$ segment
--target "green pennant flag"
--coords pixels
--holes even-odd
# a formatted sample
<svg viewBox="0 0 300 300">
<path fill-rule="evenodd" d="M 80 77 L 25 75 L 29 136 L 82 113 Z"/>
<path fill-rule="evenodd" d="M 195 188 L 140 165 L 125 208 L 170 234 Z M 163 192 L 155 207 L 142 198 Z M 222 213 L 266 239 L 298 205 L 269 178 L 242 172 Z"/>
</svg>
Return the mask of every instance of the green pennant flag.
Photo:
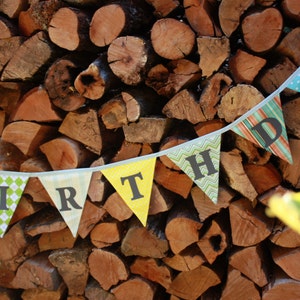
<svg viewBox="0 0 300 300">
<path fill-rule="evenodd" d="M 177 146 L 175 150 L 166 155 L 196 183 L 199 188 L 215 203 L 217 204 L 219 183 L 219 171 L 220 153 L 221 135 L 217 134 L 206 138 L 200 138 L 198 141 L 190 142 L 183 144 L 179 147 Z"/>
<path fill-rule="evenodd" d="M 28 176 L 22 175 L 12 175 L 14 174 L 8 175 L 0 174 L 0 237 L 2 238 L 7 229 L 7 228 L 20 200 L 28 180 Z"/>
</svg>

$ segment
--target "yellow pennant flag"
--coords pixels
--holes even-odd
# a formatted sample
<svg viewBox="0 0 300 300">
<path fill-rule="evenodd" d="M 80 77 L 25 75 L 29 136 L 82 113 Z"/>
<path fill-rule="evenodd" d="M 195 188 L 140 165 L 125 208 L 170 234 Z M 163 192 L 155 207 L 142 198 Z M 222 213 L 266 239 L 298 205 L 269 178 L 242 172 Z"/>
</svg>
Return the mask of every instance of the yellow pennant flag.
<svg viewBox="0 0 300 300">
<path fill-rule="evenodd" d="M 101 170 L 104 176 L 108 179 L 115 189 L 123 199 L 128 206 L 138 218 L 144 226 L 146 226 L 152 188 L 156 158 L 155 157 L 148 159 L 143 159 L 138 161 L 109 168 Z"/>
</svg>

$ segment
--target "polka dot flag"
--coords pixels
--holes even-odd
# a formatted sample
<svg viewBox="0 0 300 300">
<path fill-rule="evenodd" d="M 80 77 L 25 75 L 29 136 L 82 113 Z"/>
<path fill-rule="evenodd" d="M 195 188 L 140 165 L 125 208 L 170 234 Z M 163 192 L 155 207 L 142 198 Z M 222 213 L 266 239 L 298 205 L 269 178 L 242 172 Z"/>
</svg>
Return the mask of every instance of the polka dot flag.
<svg viewBox="0 0 300 300">
<path fill-rule="evenodd" d="M 7 175 L 1 175 L 0 178 L 0 238 L 2 238 L 7 229 L 11 219 L 16 209 L 25 187 L 29 176 Z"/>
<path fill-rule="evenodd" d="M 296 75 L 296 76 L 292 78 L 292 80 L 288 83 L 287 87 L 295 91 L 300 92 L 300 70 Z"/>
</svg>

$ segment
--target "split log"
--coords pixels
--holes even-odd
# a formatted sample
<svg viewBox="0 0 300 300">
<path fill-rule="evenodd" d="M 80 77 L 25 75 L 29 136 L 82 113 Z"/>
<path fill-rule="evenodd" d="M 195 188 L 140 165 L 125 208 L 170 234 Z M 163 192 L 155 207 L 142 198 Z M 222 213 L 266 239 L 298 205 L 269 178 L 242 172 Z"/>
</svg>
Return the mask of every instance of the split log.
<svg viewBox="0 0 300 300">
<path fill-rule="evenodd" d="M 139 297 L 146 300 L 150 300 L 155 299 L 155 288 L 152 283 L 142 278 L 136 277 L 137 278 L 128 279 L 127 281 L 123 282 L 117 286 L 112 289 L 112 292 L 115 296 L 117 300 L 131 300 L 137 298 L 135 297 Z"/>
<path fill-rule="evenodd" d="M 47 92 L 43 86 L 35 87 L 29 91 L 21 98 L 13 112 L 10 117 L 10 121 L 30 121 L 51 123 L 52 122 L 60 122 L 62 119 L 60 112 L 52 106 L 52 104 Z"/>
<path fill-rule="evenodd" d="M 243 274 L 249 279 L 259 286 L 262 287 L 268 284 L 269 280 L 269 269 L 270 263 L 268 266 L 268 260 L 265 251 L 262 246 L 259 244 L 254 246 L 243 248 L 232 252 L 229 259 L 229 265 Z"/>
<path fill-rule="evenodd" d="M 13 36 L 17 35 L 18 31 L 16 25 L 9 19 L 5 17 L 1 16 L 0 19 L 0 39 L 5 39 L 10 38 Z"/>
<path fill-rule="evenodd" d="M 2 0 L 0 6 L 0 11 L 6 15 L 10 18 L 17 18 L 20 12 L 26 9 L 26 8 L 28 4 L 28 0 L 16 0 L 18 1 Z"/>
<path fill-rule="evenodd" d="M 275 8 L 271 7 L 257 12 L 253 12 L 244 18 L 241 24 L 242 31 L 245 44 L 250 50 L 258 53 L 262 53 L 268 51 L 274 47 L 280 38 L 283 26 L 283 18 L 281 12 Z M 265 36 L 269 36 L 266 41 Z"/>
<path fill-rule="evenodd" d="M 203 136 L 210 133 L 214 132 L 224 127 L 225 126 L 225 122 L 223 120 L 219 119 L 215 119 L 204 122 L 201 122 L 194 126 L 194 129 L 198 137 L 199 136 Z"/>
<path fill-rule="evenodd" d="M 145 82 L 145 84 L 155 90 L 157 94 L 169 98 L 173 97 L 177 92 L 194 84 L 200 79 L 202 75 L 201 71 L 198 66 L 198 65 L 189 60 L 185 59 L 180 59 L 178 60 L 170 61 L 165 65 L 159 64 L 151 68 L 148 73 Z"/>
<path fill-rule="evenodd" d="M 130 267 L 130 271 L 134 274 L 137 274 L 153 282 L 159 283 L 162 286 L 167 289 L 170 286 L 172 278 L 172 273 L 170 269 L 164 265 L 159 264 L 159 261 L 152 258 L 147 258 L 137 257 Z"/>
<path fill-rule="evenodd" d="M 53 45 L 44 32 L 40 31 L 35 34 L 26 40 L 14 53 L 12 57 L 7 64 L 4 69 L 1 76 L 1 81 L 14 81 L 21 80 L 19 81 L 33 80 L 35 75 L 37 78 L 38 76 L 46 66 L 50 64 L 51 60 L 57 55 L 58 49 Z M 22 59 L 26 56 L 26 60 Z"/>
<path fill-rule="evenodd" d="M 220 299 L 224 300 L 235 299 L 239 299 L 244 297 L 245 293 L 246 290 L 247 292 L 247 297 L 249 297 L 254 300 L 258 300 L 261 299 L 259 292 L 254 283 L 242 275 L 238 270 L 231 268 L 230 268 L 228 272 L 227 281 L 223 291 L 222 290 L 222 295 Z"/>
<path fill-rule="evenodd" d="M 17 122 L 13 122 L 8 124 L 5 128 L 2 133 L 2 140 L 13 144 L 21 150 L 24 155 L 31 157 L 37 155 L 39 151 L 39 146 L 51 139 L 56 132 L 56 128 L 52 126 L 45 125 L 41 125 L 34 122 L 22 121 Z"/>
<path fill-rule="evenodd" d="M 0 82 L 0 93 L 1 91 L 0 105 L 1 109 L 7 113 L 9 115 L 11 114 L 14 109 L 15 109 L 16 105 L 23 95 L 24 93 L 24 84 L 19 82 Z"/>
<path fill-rule="evenodd" d="M 287 17 L 294 21 L 299 22 L 300 20 L 299 11 L 300 13 L 300 7 L 298 2 L 294 0 L 283 0 L 282 2 L 282 6 L 283 12 Z"/>
<path fill-rule="evenodd" d="M 147 11 L 149 7 L 139 1 L 125 1 L 122 3 L 108 4 L 101 7 L 94 13 L 90 24 L 89 35 L 90 39 L 96 46 L 100 47 L 104 47 L 109 45 L 116 39 L 120 36 L 130 35 L 131 32 L 139 32 L 146 29 L 151 21 L 151 16 Z"/>
<path fill-rule="evenodd" d="M 112 41 L 108 48 L 107 55 L 107 60 L 112 71 L 117 77 L 121 79 L 125 84 L 134 86 L 137 85 L 143 81 L 147 73 L 150 68 L 154 63 L 155 59 L 152 48 L 148 41 L 142 38 L 135 36 L 125 36 L 123 37 L 118 37 Z"/>
<path fill-rule="evenodd" d="M 69 249 L 54 250 L 48 257 L 52 265 L 56 267 L 59 273 L 62 277 L 64 282 L 68 288 L 68 295 L 71 296 L 83 295 L 84 293 L 89 274 L 88 263 L 87 265 L 88 251 L 88 247 L 79 247 L 81 246 Z"/>
<path fill-rule="evenodd" d="M 121 258 L 112 252 L 106 251 L 99 249 L 93 249 L 92 253 L 88 256 L 88 263 L 90 271 L 91 276 L 93 276 L 99 283 L 103 289 L 108 290 L 119 282 L 127 279 L 129 275 L 127 268 L 125 264 Z M 101 265 L 102 270 L 97 266 Z M 102 272 L 103 269 L 107 272 Z"/>
<path fill-rule="evenodd" d="M 132 158 L 136 157 L 141 155 L 143 145 L 139 143 L 134 143 L 128 142 L 125 140 L 124 140 L 120 148 L 113 158 L 112 157 L 111 162 L 116 162 Z"/>
<path fill-rule="evenodd" d="M 53 170 L 57 170 L 72 169 L 79 167 L 86 167 L 90 164 L 95 155 L 85 148 L 82 144 L 67 137 L 63 136 L 51 140 L 45 143 L 40 146 L 40 150 L 46 155 L 47 159 Z"/>
<path fill-rule="evenodd" d="M 296 118 L 294 112 L 299 110 L 300 108 L 300 97 L 298 97 L 286 103 L 282 106 L 283 114 L 287 131 L 294 136 L 299 139 L 300 137 L 300 123 L 298 118 Z"/>
<path fill-rule="evenodd" d="M 171 18 L 164 18 L 156 21 L 153 25 L 151 29 L 151 42 L 154 49 L 157 54 L 162 57 L 168 59 L 172 60 L 176 60 L 181 59 L 190 54 L 195 44 L 195 34 L 190 27 L 186 24 L 175 19 Z"/>
<path fill-rule="evenodd" d="M 163 232 L 161 221 L 153 219 L 153 223 L 151 224 L 151 220 L 148 220 L 148 227 L 143 227 L 139 224 L 137 224 L 133 221 L 129 226 L 129 228 L 126 234 L 122 240 L 121 247 L 122 253 L 126 256 L 136 256 L 158 258 L 163 258 L 166 254 L 169 249 L 168 241 L 167 241 Z"/>
<path fill-rule="evenodd" d="M 91 278 L 88 283 L 85 290 L 85 297 L 89 300 L 116 300 L 115 296 L 109 292 L 102 289 L 98 282 L 92 278 Z"/>
<path fill-rule="evenodd" d="M 82 10 L 70 7 L 62 7 L 57 10 L 53 15 L 49 23 L 48 30 L 50 40 L 55 44 L 60 47 L 66 49 L 70 51 L 81 50 L 86 50 L 89 46 L 90 42 L 89 37 L 89 28 L 90 20 L 89 15 Z"/>
<path fill-rule="evenodd" d="M 273 224 L 273 220 L 269 218 L 265 215 L 264 207 L 257 205 L 255 209 L 247 199 L 242 199 L 237 200 L 231 203 L 229 207 L 230 221 L 232 233 L 232 243 L 237 246 L 241 246 L 246 247 L 254 245 L 259 243 L 268 237 L 271 233 Z"/>
<path fill-rule="evenodd" d="M 220 3 L 218 15 L 221 28 L 224 33 L 227 37 L 230 37 L 235 30 L 237 29 L 240 24 L 240 19 L 243 14 L 254 2 L 253 0 L 241 1 L 229 0 L 225 0 Z"/>
<path fill-rule="evenodd" d="M 281 224 L 276 224 L 273 230 L 272 234 L 269 238 L 275 245 L 280 246 L 286 248 L 293 248 L 300 247 L 300 238 L 299 234 L 289 227 L 284 225 L 285 224 L 279 223 Z"/>
<path fill-rule="evenodd" d="M 21 296 L 23 300 L 37 300 L 41 299 L 50 300 L 60 300 L 61 298 L 66 296 L 67 288 L 65 284 L 61 283 L 57 290 L 52 291 L 42 287 L 30 288 L 23 291 Z"/>
<path fill-rule="evenodd" d="M 218 275 L 211 269 L 205 266 L 201 266 L 193 270 L 180 272 L 177 276 L 172 282 L 168 290 L 167 290 L 170 294 L 174 295 L 183 299 L 196 299 L 202 295 L 206 290 L 213 286 L 218 285 L 221 281 Z"/>
<path fill-rule="evenodd" d="M 12 289 L 2 288 L 0 286 L 0 299 L 3 300 L 15 300 L 20 299 L 21 293 L 22 292 L 18 291 Z"/>
<path fill-rule="evenodd" d="M 198 52 L 200 56 L 199 67 L 202 71 L 202 77 L 208 77 L 210 76 L 221 67 L 225 60 L 229 58 L 230 54 L 230 43 L 228 38 L 223 36 L 224 37 L 210 37 L 205 36 L 197 38 L 197 44 Z"/>
<path fill-rule="evenodd" d="M 178 7 L 179 7 L 180 4 L 178 0 L 146 0 L 146 2 L 153 6 L 155 10 L 154 13 L 158 18 L 167 16 Z"/>
<path fill-rule="evenodd" d="M 168 217 L 165 229 L 165 234 L 170 246 L 170 248 L 174 254 L 179 253 L 190 245 L 198 241 L 199 239 L 199 230 L 201 229 L 202 225 L 197 218 L 194 212 L 181 205 L 179 206 L 173 207 L 168 216 Z"/>
</svg>

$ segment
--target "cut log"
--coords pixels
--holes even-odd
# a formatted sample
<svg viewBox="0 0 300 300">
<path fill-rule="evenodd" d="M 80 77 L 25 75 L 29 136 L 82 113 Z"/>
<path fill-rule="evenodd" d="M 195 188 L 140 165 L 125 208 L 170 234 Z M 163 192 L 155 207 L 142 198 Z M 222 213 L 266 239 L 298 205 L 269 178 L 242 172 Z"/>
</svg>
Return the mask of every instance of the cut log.
<svg viewBox="0 0 300 300">
<path fill-rule="evenodd" d="M 13 144 L 21 150 L 23 154 L 29 157 L 36 156 L 39 152 L 39 146 L 47 141 L 53 137 L 56 132 L 56 128 L 52 126 L 45 125 L 41 125 L 34 122 L 22 121 L 17 122 L 12 122 L 6 126 L 2 133 L 2 140 Z"/>
<path fill-rule="evenodd" d="M 166 289 L 170 286 L 172 278 L 172 273 L 170 269 L 164 265 L 159 264 L 159 261 L 152 258 L 147 258 L 137 257 L 130 267 L 130 271 L 134 274 L 137 274 L 153 282 L 159 283 L 162 286 Z"/>
<path fill-rule="evenodd" d="M 137 85 L 143 81 L 147 72 L 154 63 L 154 58 L 153 51 L 149 42 L 142 38 L 135 36 L 125 36 L 123 37 L 119 37 L 113 40 L 111 44 L 109 45 L 107 53 L 107 59 L 112 72 L 126 84 L 134 86 Z"/>
<path fill-rule="evenodd" d="M 264 98 L 263 94 L 257 89 L 253 85 L 239 84 L 230 89 L 226 94 L 222 97 L 220 105 L 218 107 L 218 115 L 220 118 L 224 118 L 226 122 L 231 123 L 236 119 L 244 114 L 253 107 L 262 101 Z"/>
<path fill-rule="evenodd" d="M 32 257 L 27 259 L 18 269 L 15 277 L 12 282 L 14 288 L 23 289 L 27 289 L 39 287 L 45 288 L 49 290 L 57 290 L 60 285 L 62 281 L 61 277 L 54 266 L 48 261 L 49 252 L 42 252 Z"/>
<path fill-rule="evenodd" d="M 180 4 L 178 0 L 146 0 L 146 2 L 153 6 L 155 10 L 154 13 L 158 18 L 165 17 L 168 15 L 178 7 L 179 7 Z"/>
<path fill-rule="evenodd" d="M 89 15 L 82 10 L 70 7 L 62 7 L 55 12 L 52 17 L 49 23 L 48 30 L 49 36 L 52 42 L 58 46 L 62 48 L 66 49 L 70 51 L 81 50 L 86 50 L 90 44 L 89 35 L 89 28 L 90 20 Z"/>
<path fill-rule="evenodd" d="M 79 247 L 81 246 L 70 249 L 55 250 L 50 254 L 48 258 L 52 265 L 56 267 L 59 273 L 62 277 L 64 281 L 68 288 L 68 296 L 76 295 L 75 296 L 84 294 L 85 289 L 89 274 L 88 263 L 87 265 L 88 251 L 88 247 Z"/>
<path fill-rule="evenodd" d="M 253 12 L 244 18 L 241 24 L 241 28 L 243 33 L 243 37 L 245 44 L 250 50 L 258 53 L 262 53 L 268 51 L 274 47 L 278 41 L 281 35 L 283 27 L 283 18 L 281 13 L 278 9 L 271 7 L 272 8 L 267 8 L 261 11 Z M 264 37 L 268 36 L 267 41 Z"/>
<path fill-rule="evenodd" d="M 137 33 L 141 30 L 145 30 L 148 26 L 151 20 L 151 15 L 146 10 L 150 8 L 141 3 L 143 2 L 135 1 L 127 2 L 125 1 L 124 3 L 108 4 L 101 7 L 94 12 L 90 25 L 89 33 L 90 39 L 96 46 L 100 47 L 104 47 L 111 44 L 115 39 L 122 35 L 123 36 L 129 35 L 132 31 Z"/>
<path fill-rule="evenodd" d="M 119 223 L 114 221 L 113 222 L 103 221 L 95 226 L 90 233 L 90 237 L 92 244 L 98 248 L 104 248 L 112 245 L 115 243 L 119 242 L 121 239 L 121 227 Z"/>
<path fill-rule="evenodd" d="M 207 290 L 211 287 L 218 285 L 221 281 L 218 275 L 211 269 L 205 266 L 201 266 L 191 271 L 184 271 L 178 274 L 176 278 L 172 282 L 167 292 L 183 299 L 196 299 L 200 296 Z"/>
<path fill-rule="evenodd" d="M 113 158 L 112 157 L 111 162 L 116 162 L 136 157 L 140 155 L 142 150 L 142 144 L 138 143 L 134 143 L 128 142 L 125 140 L 124 140 L 120 148 Z"/>
<path fill-rule="evenodd" d="M 169 249 L 168 241 L 166 239 L 162 230 L 162 225 L 159 221 L 154 219 L 153 224 L 147 226 L 150 228 L 142 227 L 140 224 L 136 225 L 134 221 L 129 227 L 129 229 L 123 239 L 122 238 L 121 249 L 122 253 L 126 256 L 130 256 L 134 255 L 136 256 L 158 258 L 163 258 L 166 254 Z M 150 219 L 149 217 L 148 224 L 151 223 Z"/>
<path fill-rule="evenodd" d="M 265 211 L 264 207 L 257 205 L 255 209 L 247 199 L 242 199 L 237 200 L 231 203 L 229 207 L 230 221 L 232 233 L 232 243 L 237 246 L 241 246 L 246 247 L 255 245 L 261 242 L 271 234 L 273 224 L 273 220 L 269 218 L 265 215 Z"/>
<path fill-rule="evenodd" d="M 269 275 L 268 262 L 266 254 L 262 246 L 259 244 L 254 246 L 248 247 L 232 252 L 232 253 L 229 259 L 229 264 L 235 269 L 239 271 L 256 284 L 260 287 L 267 285 L 269 280 Z"/>
<path fill-rule="evenodd" d="M 222 169 L 224 172 L 226 177 L 225 179 L 229 186 L 233 189 L 237 191 L 244 196 L 254 203 L 255 203 L 257 195 L 258 195 L 250 180 L 244 170 L 242 163 L 242 157 L 240 151 L 236 149 L 232 150 L 233 151 L 225 152 L 221 151 L 221 158 L 220 162 Z"/>
<path fill-rule="evenodd" d="M 203 136 L 210 133 L 214 132 L 224 127 L 225 126 L 225 122 L 219 119 L 215 119 L 204 122 L 198 123 L 198 124 L 194 126 L 195 131 L 198 137 L 199 136 Z"/>
<path fill-rule="evenodd" d="M 74 245 L 76 241 L 76 238 L 74 238 L 69 228 L 67 227 L 63 229 L 58 231 L 42 233 L 38 241 L 38 245 L 41 252 L 45 251 L 58 249 L 63 248 L 73 248 Z"/>
<path fill-rule="evenodd" d="M 164 96 L 171 99 L 174 95 L 182 89 L 187 88 L 197 82 L 201 77 L 201 71 L 198 66 L 198 65 L 189 60 L 185 59 L 180 59 L 178 60 L 170 61 L 165 65 L 159 64 L 151 68 L 148 73 L 146 79 L 144 83 L 156 91 L 158 95 Z"/>
<path fill-rule="evenodd" d="M 151 42 L 154 49 L 157 54 L 164 58 L 172 60 L 176 60 L 181 59 L 190 54 L 195 44 L 195 34 L 190 27 L 186 24 L 175 19 L 171 18 L 163 18 L 155 22 L 151 29 Z"/>
<path fill-rule="evenodd" d="M 200 106 L 203 113 L 207 121 L 208 120 L 213 120 L 217 112 L 217 105 L 223 96 L 227 93 L 229 88 L 232 83 L 232 79 L 228 76 L 222 73 L 216 73 L 208 79 L 201 94 L 199 101 Z M 218 120 L 214 121 L 217 122 Z"/>
<path fill-rule="evenodd" d="M 165 231 L 165 235 L 169 242 L 170 248 L 175 255 L 179 253 L 190 245 L 198 241 L 199 239 L 199 230 L 201 229 L 202 225 L 197 218 L 194 211 L 191 210 L 186 207 L 180 206 L 173 207 L 168 216 Z"/>
<path fill-rule="evenodd" d="M 136 277 L 138 278 L 133 278 L 126 281 L 120 284 L 112 289 L 112 292 L 115 296 L 117 300 L 134 300 L 141 299 L 150 300 L 155 299 L 155 287 L 148 281 L 142 278 Z"/>
<path fill-rule="evenodd" d="M 243 276 L 242 275 L 238 270 L 231 268 L 230 268 L 228 272 L 226 285 L 225 286 L 220 299 L 224 300 L 239 299 L 243 298 L 245 295 L 245 291 L 247 291 L 247 295 L 250 299 L 257 300 L 261 299 L 259 292 L 254 283 L 250 280 Z"/>
<path fill-rule="evenodd" d="M 230 40 L 226 37 L 210 37 L 205 36 L 197 38 L 197 44 L 198 52 L 200 56 L 199 67 L 202 71 L 202 77 L 208 77 L 210 76 L 221 67 L 225 60 L 229 58 L 230 54 Z"/>
<path fill-rule="evenodd" d="M 288 275 L 293 279 L 300 281 L 299 280 L 300 278 L 298 270 L 299 270 L 299 258 L 300 254 L 299 247 L 297 248 L 289 248 L 291 249 L 284 248 L 277 246 L 272 246 L 271 251 L 272 257 L 275 263 Z"/>
<path fill-rule="evenodd" d="M 93 203 L 86 199 L 85 203 L 81 217 L 79 226 L 78 231 L 79 236 L 83 239 L 87 237 L 90 232 L 98 222 L 104 218 L 106 214 L 106 210 L 100 206 L 97 206 Z"/>
<path fill-rule="evenodd" d="M 120 281 L 126 280 L 129 274 L 127 268 L 121 258 L 115 254 L 111 252 L 98 249 L 93 249 L 92 253 L 88 256 L 88 264 L 90 269 L 90 273 L 99 283 L 103 289 L 108 290 L 114 285 L 115 285 Z M 98 265 L 101 265 L 101 269 L 99 269 Z M 105 270 L 106 272 L 101 271 Z"/>
<path fill-rule="evenodd" d="M 295 115 L 295 111 L 299 111 L 300 107 L 300 97 L 298 97 L 286 103 L 282 106 L 283 114 L 285 122 L 286 127 L 288 132 L 297 138 L 300 139 L 300 124 L 299 120 Z"/>
<path fill-rule="evenodd" d="M 190 177 L 183 173 L 178 172 L 174 170 L 171 170 L 164 165 L 164 164 L 157 160 L 155 169 L 154 174 L 154 179 L 156 183 L 173 192 L 183 197 L 183 198 L 187 198 L 189 194 L 193 184 L 193 182 L 190 178 Z M 179 187 L 178 182 L 181 182 L 180 186 Z"/>
<path fill-rule="evenodd" d="M 197 99 L 195 94 L 187 89 L 184 89 L 173 96 L 162 109 L 162 113 L 166 115 L 169 118 L 175 118 L 181 120 L 186 120 L 193 124 L 200 123 L 198 122 L 203 122 L 206 120 L 200 107 Z"/>
<path fill-rule="evenodd" d="M 266 64 L 267 60 L 258 56 L 249 53 L 240 49 L 238 49 L 235 55 L 231 57 L 229 61 L 229 65 L 230 71 L 235 83 L 241 83 L 252 84 L 255 78 Z"/>
<path fill-rule="evenodd" d="M 283 0 L 282 2 L 282 6 L 283 12 L 287 17 L 294 21 L 299 22 L 300 20 L 300 6 L 298 1 L 294 0 Z"/>
<path fill-rule="evenodd" d="M 72 169 L 79 167 L 86 167 L 90 164 L 94 157 L 94 155 L 88 149 L 84 148 L 82 144 L 71 139 L 67 137 L 62 136 L 51 140 L 51 141 L 45 143 L 40 146 L 40 150 L 46 155 L 47 159 L 53 170 L 57 170 Z"/>
<path fill-rule="evenodd" d="M 242 0 L 237 1 L 235 0 L 225 0 L 220 3 L 218 15 L 221 28 L 224 33 L 227 37 L 230 37 L 235 30 L 237 29 L 240 24 L 240 19 L 243 14 L 250 6 L 254 4 L 253 0 L 242 1 Z"/>
<path fill-rule="evenodd" d="M 18 101 L 19 101 L 23 94 L 24 84 L 19 82 L 0 82 L 0 93 L 1 91 L 0 105 L 1 109 L 10 115 L 15 108 Z"/>
<path fill-rule="evenodd" d="M 15 51 L 12 57 L 4 69 L 1 76 L 1 81 L 18 81 L 33 80 L 34 76 L 38 77 L 39 73 L 50 63 L 54 56 L 58 54 L 58 49 L 53 45 L 44 32 L 40 31 L 29 38 Z M 26 56 L 26 60 L 22 59 Z"/>
<path fill-rule="evenodd" d="M 99 55 L 97 59 L 92 62 L 87 68 L 79 73 L 74 82 L 74 86 L 79 93 L 81 95 L 89 99 L 94 100 L 100 99 L 109 89 L 115 88 L 117 84 L 117 79 L 109 67 L 106 53 L 102 53 L 104 54 Z"/>
<path fill-rule="evenodd" d="M 216 35 L 220 36 L 221 34 L 220 30 L 217 26 L 215 18 L 217 16 L 213 13 L 219 8 L 215 5 L 218 3 L 208 0 L 203 1 L 195 0 L 184 0 L 183 3 L 185 10 L 185 14 L 190 25 L 192 29 L 196 32 L 198 36 L 216 36 Z"/>
<path fill-rule="evenodd" d="M 221 226 L 214 220 L 213 220 L 210 227 L 208 229 L 200 238 L 197 244 L 201 251 L 204 255 L 209 264 L 213 264 L 217 257 L 223 253 L 226 249 L 228 245 L 228 239 L 227 235 Z"/>
<path fill-rule="evenodd" d="M 25 94 L 20 100 L 13 113 L 11 114 L 10 119 L 12 121 L 26 121 L 45 122 L 49 123 L 50 122 L 60 122 L 62 119 L 60 112 L 52 106 L 52 104 L 47 92 L 43 86 L 35 87 Z"/>
<path fill-rule="evenodd" d="M 74 86 L 74 81 L 80 72 L 80 68 L 85 64 L 75 57 L 64 57 L 58 59 L 54 61 L 48 69 L 45 75 L 44 85 L 53 104 L 57 107 L 65 111 L 73 111 L 81 107 L 87 100 L 77 92 Z"/>
</svg>

